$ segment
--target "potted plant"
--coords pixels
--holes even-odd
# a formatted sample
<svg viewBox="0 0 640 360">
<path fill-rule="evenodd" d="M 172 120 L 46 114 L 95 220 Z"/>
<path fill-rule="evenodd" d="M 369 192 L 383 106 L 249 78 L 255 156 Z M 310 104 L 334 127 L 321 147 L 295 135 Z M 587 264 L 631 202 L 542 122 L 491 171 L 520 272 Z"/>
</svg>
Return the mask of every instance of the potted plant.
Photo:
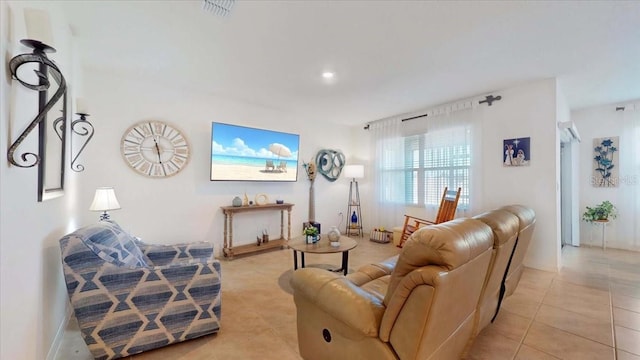
<svg viewBox="0 0 640 360">
<path fill-rule="evenodd" d="M 610 218 L 614 220 L 617 216 L 617 209 L 611 202 L 607 201 L 603 201 L 602 203 L 594 207 L 587 206 L 582 218 L 582 219 L 587 222 L 608 221 Z"/>
<path fill-rule="evenodd" d="M 306 239 L 306 243 L 310 244 L 319 241 L 320 236 L 317 228 L 309 225 L 309 226 L 305 227 L 303 231 L 303 235 L 305 235 Z"/>
</svg>

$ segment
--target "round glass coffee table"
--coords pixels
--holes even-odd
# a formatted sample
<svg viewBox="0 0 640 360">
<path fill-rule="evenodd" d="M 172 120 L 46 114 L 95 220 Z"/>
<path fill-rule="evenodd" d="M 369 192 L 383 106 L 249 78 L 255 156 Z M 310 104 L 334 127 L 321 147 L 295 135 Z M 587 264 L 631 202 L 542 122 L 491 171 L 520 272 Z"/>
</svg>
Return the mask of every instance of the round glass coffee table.
<svg viewBox="0 0 640 360">
<path fill-rule="evenodd" d="M 340 246 L 331 246 L 327 235 L 322 235 L 320 240 L 313 244 L 307 244 L 305 241 L 305 236 L 300 236 L 295 238 L 288 242 L 288 246 L 293 250 L 294 266 L 294 270 L 298 270 L 298 258 L 297 253 L 301 252 L 301 268 L 305 268 L 305 253 L 321 254 L 342 253 L 342 261 L 341 268 L 329 271 L 342 272 L 347 276 L 348 268 L 348 252 L 357 246 L 357 242 L 346 236 L 340 236 Z"/>
</svg>

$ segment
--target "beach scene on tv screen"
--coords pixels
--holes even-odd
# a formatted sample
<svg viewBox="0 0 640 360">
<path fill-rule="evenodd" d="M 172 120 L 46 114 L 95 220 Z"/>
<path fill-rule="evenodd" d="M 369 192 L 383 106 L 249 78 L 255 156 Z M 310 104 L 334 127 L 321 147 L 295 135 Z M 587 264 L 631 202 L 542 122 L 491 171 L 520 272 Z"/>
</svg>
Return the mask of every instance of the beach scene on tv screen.
<svg viewBox="0 0 640 360">
<path fill-rule="evenodd" d="M 221 123 L 212 123 L 211 150 L 211 180 L 279 181 L 297 181 L 299 141 L 299 135 Z"/>
</svg>

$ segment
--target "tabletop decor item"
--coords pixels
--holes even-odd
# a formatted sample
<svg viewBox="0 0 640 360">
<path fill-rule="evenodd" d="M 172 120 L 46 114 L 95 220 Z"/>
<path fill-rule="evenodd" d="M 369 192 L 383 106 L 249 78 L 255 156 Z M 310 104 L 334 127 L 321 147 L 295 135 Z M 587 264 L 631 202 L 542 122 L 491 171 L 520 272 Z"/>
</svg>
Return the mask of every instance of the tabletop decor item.
<svg viewBox="0 0 640 360">
<path fill-rule="evenodd" d="M 320 236 L 319 232 L 317 228 L 312 226 L 306 226 L 303 231 L 303 235 L 305 235 L 305 242 L 308 244 L 312 244 L 317 242 L 320 240 Z"/>
<path fill-rule="evenodd" d="M 242 205 L 243 203 L 241 198 L 238 196 L 236 196 L 232 201 L 232 206 L 237 207 L 243 206 Z"/>
<path fill-rule="evenodd" d="M 340 240 L 341 234 L 337 227 L 338 226 L 332 226 L 327 235 L 328 235 L 329 241 L 330 241 L 330 245 L 336 247 L 340 246 Z"/>
</svg>

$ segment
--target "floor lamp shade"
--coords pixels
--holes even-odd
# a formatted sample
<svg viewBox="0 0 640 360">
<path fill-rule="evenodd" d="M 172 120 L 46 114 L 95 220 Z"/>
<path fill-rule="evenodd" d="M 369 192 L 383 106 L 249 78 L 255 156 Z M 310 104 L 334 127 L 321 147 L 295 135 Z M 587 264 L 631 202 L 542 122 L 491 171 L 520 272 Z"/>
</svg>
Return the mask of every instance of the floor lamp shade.
<svg viewBox="0 0 640 360">
<path fill-rule="evenodd" d="M 346 165 L 344 168 L 344 176 L 347 178 L 357 179 L 365 177 L 364 176 L 364 165 Z"/>
<path fill-rule="evenodd" d="M 101 220 L 106 220 L 110 218 L 107 211 L 121 209 L 121 207 L 116 197 L 114 189 L 111 187 L 101 187 L 96 189 L 95 195 L 92 203 L 89 210 L 92 211 L 102 211 Z"/>
</svg>

